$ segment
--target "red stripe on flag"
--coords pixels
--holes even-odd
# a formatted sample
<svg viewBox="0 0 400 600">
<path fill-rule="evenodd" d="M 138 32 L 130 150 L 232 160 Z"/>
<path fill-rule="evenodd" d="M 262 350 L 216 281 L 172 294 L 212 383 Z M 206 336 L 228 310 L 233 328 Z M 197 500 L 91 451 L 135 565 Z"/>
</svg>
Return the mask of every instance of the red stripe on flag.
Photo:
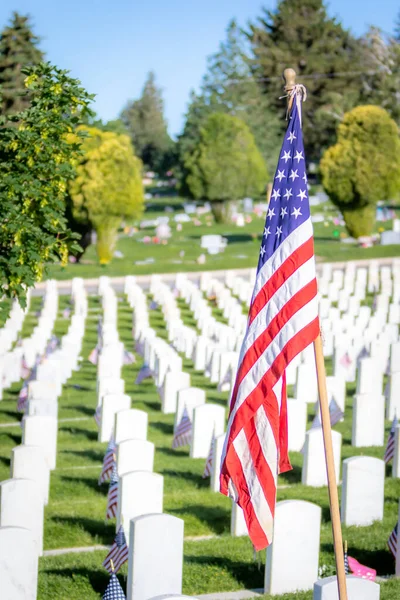
<svg viewBox="0 0 400 600">
<path fill-rule="evenodd" d="M 294 251 L 279 267 L 268 280 L 258 293 L 251 305 L 249 313 L 249 325 L 277 291 L 297 269 L 314 256 L 313 238 L 311 237 Z"/>
<path fill-rule="evenodd" d="M 315 340 L 319 333 L 319 320 L 317 316 L 314 320 L 309 323 L 289 340 L 260 381 L 257 386 L 246 399 L 239 408 L 233 420 L 230 428 L 228 444 L 231 444 L 244 425 L 250 420 L 261 405 L 267 399 L 268 395 L 283 373 L 287 366 L 295 356 Z"/>
<path fill-rule="evenodd" d="M 232 410 L 236 402 L 238 389 L 243 380 L 270 343 L 279 333 L 282 328 L 298 311 L 315 297 L 317 293 L 317 284 L 315 278 L 292 296 L 292 297 L 272 320 L 268 326 L 247 351 L 241 363 L 238 371 L 230 405 Z M 304 348 L 301 347 L 299 352 Z"/>
<path fill-rule="evenodd" d="M 232 444 L 229 451 L 229 458 L 227 455 L 226 460 L 229 464 L 229 471 L 221 472 L 220 478 L 221 492 L 228 496 L 228 483 L 230 479 L 234 480 L 238 498 L 237 504 L 243 509 L 245 519 L 249 534 L 253 544 L 257 550 L 263 548 L 270 543 L 265 534 L 258 520 L 253 507 L 250 494 L 248 489 L 246 480 L 242 468 L 241 463 Z"/>
</svg>

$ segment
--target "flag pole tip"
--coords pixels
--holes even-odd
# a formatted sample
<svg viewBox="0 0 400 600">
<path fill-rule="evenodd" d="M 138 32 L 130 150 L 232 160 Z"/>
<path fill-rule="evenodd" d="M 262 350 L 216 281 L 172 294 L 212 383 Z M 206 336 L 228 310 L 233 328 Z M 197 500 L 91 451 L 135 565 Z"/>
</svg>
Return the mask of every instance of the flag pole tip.
<svg viewBox="0 0 400 600">
<path fill-rule="evenodd" d="M 286 68 L 283 72 L 283 78 L 285 82 L 285 90 L 286 92 L 290 92 L 296 84 L 296 73 L 294 69 L 290 68 Z"/>
</svg>

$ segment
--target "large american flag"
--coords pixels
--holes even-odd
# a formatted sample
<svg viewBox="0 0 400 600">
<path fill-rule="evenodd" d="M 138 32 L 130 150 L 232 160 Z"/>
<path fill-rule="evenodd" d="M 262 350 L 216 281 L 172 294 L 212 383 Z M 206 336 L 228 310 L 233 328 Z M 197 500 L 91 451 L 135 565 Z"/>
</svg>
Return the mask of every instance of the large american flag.
<svg viewBox="0 0 400 600">
<path fill-rule="evenodd" d="M 285 370 L 293 358 L 315 340 L 319 333 L 319 327 L 312 223 L 310 217 L 304 150 L 301 127 L 301 88 L 296 86 L 293 95 L 294 101 L 276 172 L 262 239 L 255 285 L 249 311 L 248 324 L 241 350 L 235 385 L 232 392 L 227 435 L 221 463 L 220 491 L 234 499 L 243 509 L 250 537 L 256 550 L 262 549 L 272 543 L 277 474 L 291 469 L 288 453 L 287 434 L 287 412 Z"/>
</svg>

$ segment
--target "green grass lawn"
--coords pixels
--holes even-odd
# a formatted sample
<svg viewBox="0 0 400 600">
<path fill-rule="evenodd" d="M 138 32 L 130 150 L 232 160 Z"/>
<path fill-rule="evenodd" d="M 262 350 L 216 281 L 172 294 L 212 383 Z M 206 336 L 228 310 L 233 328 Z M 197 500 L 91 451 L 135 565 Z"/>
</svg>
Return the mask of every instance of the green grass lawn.
<svg viewBox="0 0 400 600">
<path fill-rule="evenodd" d="M 65 280 L 77 276 L 88 278 L 102 275 L 119 276 L 130 274 L 168 273 L 173 272 L 210 270 L 256 267 L 260 244 L 265 219 L 252 214 L 252 221 L 243 228 L 237 228 L 234 224 L 226 225 L 214 223 L 211 216 L 200 217 L 201 225 L 196 227 L 193 223 L 183 224 L 182 231 L 176 231 L 176 225 L 172 223 L 172 236 L 166 245 L 156 244 L 146 244 L 141 241 L 145 236 L 155 236 L 154 228 L 140 230 L 131 237 L 121 233 L 116 248 L 123 253 L 123 258 L 114 258 L 107 267 L 98 266 L 95 247 L 89 247 L 80 264 L 70 264 L 64 268 L 57 265 L 48 268 L 48 277 Z M 341 243 L 338 236 L 345 233 L 344 228 L 333 224 L 329 219 L 325 223 L 314 224 L 316 257 L 320 261 L 339 261 L 400 256 L 400 245 L 381 246 L 365 249 L 352 245 Z M 199 265 L 196 261 L 201 253 L 200 244 L 201 235 L 221 234 L 228 239 L 228 246 L 222 254 L 212 256 L 207 254 L 205 265 Z M 157 204 L 150 206 L 144 216 L 145 219 L 152 219 L 162 215 L 172 217 L 178 212 L 182 212 L 182 206 L 177 198 L 162 198 Z M 328 218 L 337 214 L 330 204 L 326 203 L 320 207 L 312 207 L 312 213 L 321 212 Z M 392 226 L 392 221 L 376 224 L 376 232 L 380 227 L 389 230 Z M 174 213 L 164 213 L 165 206 L 170 206 Z M 147 260 L 153 261 L 145 264 L 136 264 Z"/>
<path fill-rule="evenodd" d="M 132 406 L 147 411 L 149 416 L 148 438 L 156 447 L 154 471 L 164 476 L 164 512 L 183 518 L 185 526 L 185 539 L 184 550 L 183 593 L 188 595 L 263 587 L 265 553 L 261 552 L 255 561 L 249 539 L 230 537 L 230 499 L 210 491 L 208 480 L 202 479 L 205 460 L 189 458 L 187 448 L 172 451 L 173 415 L 161 415 L 160 400 L 152 380 L 147 380 L 137 387 L 134 382 L 142 360 L 138 357 L 137 363 L 123 367 L 126 391 L 132 397 Z M 83 347 L 81 368 L 64 387 L 59 403 L 59 426 L 57 467 L 51 476 L 50 502 L 45 511 L 45 549 L 80 547 L 112 543 L 115 532 L 115 521 L 105 521 L 107 485 L 99 487 L 97 482 L 106 445 L 97 442 L 97 429 L 93 416 L 96 405 L 96 368 L 86 358 L 96 342 L 96 328 L 100 305 L 97 297 L 90 297 L 87 324 Z M 40 559 L 38 600 L 67 600 L 100 598 L 107 584 L 108 574 L 101 566 L 106 552 L 99 550 L 95 552 L 44 557 Z M 396 521 L 400 491 L 400 482 L 391 478 L 388 469 L 385 487 L 385 514 L 383 522 L 364 528 L 344 528 L 344 538 L 348 540 L 350 554 L 361 562 L 377 569 L 379 575 L 394 574 L 394 563 L 386 545 L 386 541 Z M 310 488 L 301 485 L 302 454 L 291 453 L 294 470 L 279 478 L 278 500 L 301 499 L 318 503 L 322 508 L 322 520 L 320 564 L 333 569 L 334 563 L 327 490 Z M 343 436 L 342 459 L 361 453 L 382 458 L 383 448 L 351 448 L 351 416 L 354 385 L 349 385 L 345 421 L 335 427 Z M 21 427 L 12 425 L 0 429 L 0 480 L 9 478 L 11 449 L 21 442 Z M 200 373 L 194 371 L 191 361 L 184 359 L 184 370 L 191 373 L 191 384 L 206 389 L 207 400 L 227 406 L 228 394 L 220 392 Z M 15 410 L 19 385 L 4 393 L 4 400 L 0 404 L 0 423 L 12 423 L 22 418 Z M 119 333 L 127 348 L 132 351 L 131 322 L 131 309 L 122 297 L 119 306 Z M 394 600 L 400 596 L 400 580 L 391 580 L 382 585 L 381 600 Z M 37 319 L 35 312 L 39 309 L 40 299 L 32 300 L 31 311 L 24 324 L 23 336 L 29 335 Z M 61 317 L 68 298 L 60 298 L 59 317 L 56 322 L 56 335 L 64 335 L 69 321 Z M 162 335 L 166 334 L 160 310 L 151 311 L 151 324 Z M 193 317 L 187 306 L 179 300 L 184 321 L 193 327 Z M 312 592 L 282 596 L 286 600 L 310 600 Z M 120 575 L 123 586 L 127 568 L 125 564 Z M 201 536 L 213 536 L 209 539 L 193 539 Z M 310 407 L 309 421 L 313 417 Z"/>
</svg>

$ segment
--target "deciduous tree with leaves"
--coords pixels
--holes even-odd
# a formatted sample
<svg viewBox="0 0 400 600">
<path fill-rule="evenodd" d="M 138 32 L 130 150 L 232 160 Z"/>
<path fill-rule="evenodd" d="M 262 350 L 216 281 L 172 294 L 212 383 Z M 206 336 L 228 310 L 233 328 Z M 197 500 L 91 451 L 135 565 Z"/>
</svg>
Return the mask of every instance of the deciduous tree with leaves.
<svg viewBox="0 0 400 600">
<path fill-rule="evenodd" d="M 31 286 L 41 278 L 45 264 L 61 260 L 63 264 L 67 263 L 69 246 L 76 244 L 74 237 L 67 227 L 65 216 L 65 199 L 68 182 L 75 176 L 74 164 L 80 151 L 80 133 L 73 144 L 68 143 L 67 137 L 80 123 L 88 111 L 91 98 L 76 79 L 69 77 L 68 73 L 46 63 L 39 66 L 21 70 L 25 77 L 24 84 L 29 93 L 30 103 L 24 111 L 0 117 L 0 294 L 18 298 L 24 305 L 27 286 Z"/>
<path fill-rule="evenodd" d="M 76 178 L 70 182 L 69 188 L 70 200 L 70 214 L 82 231 L 94 229 L 97 234 L 97 252 L 100 264 L 106 265 L 111 261 L 115 246 L 117 232 L 123 218 L 134 218 L 139 216 L 143 208 L 142 167 L 142 162 L 134 155 L 129 136 L 105 131 L 92 127 L 82 127 L 78 129 L 78 135 L 85 131 L 86 135 L 81 147 L 83 153 L 76 168 Z M 75 136 L 71 136 L 71 142 L 75 142 Z"/>
</svg>

